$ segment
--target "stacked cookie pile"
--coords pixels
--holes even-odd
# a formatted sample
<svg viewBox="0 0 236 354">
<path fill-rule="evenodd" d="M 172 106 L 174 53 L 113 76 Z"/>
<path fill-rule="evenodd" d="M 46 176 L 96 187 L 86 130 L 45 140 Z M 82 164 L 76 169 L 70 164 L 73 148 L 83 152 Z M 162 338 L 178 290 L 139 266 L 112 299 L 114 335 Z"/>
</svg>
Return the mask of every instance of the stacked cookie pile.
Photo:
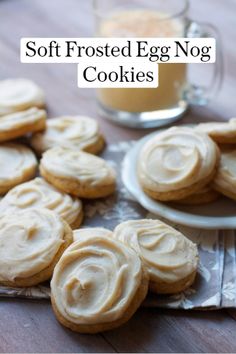
<svg viewBox="0 0 236 354">
<path fill-rule="evenodd" d="M 23 79 L 14 80 L 5 80 L 0 83 L 0 142 L 4 142 L 0 147 L 1 164 L 0 179 L 0 193 L 4 194 L 11 189 L 11 193 L 7 198 L 8 201 L 14 194 L 18 200 L 20 194 L 23 203 L 31 203 L 26 198 L 37 199 L 39 195 L 50 198 L 49 186 L 45 181 L 53 181 L 52 185 L 56 186 L 60 185 L 60 192 L 67 192 L 76 197 L 93 198 L 104 197 L 115 191 L 115 171 L 102 159 L 93 155 L 98 153 L 103 149 L 105 142 L 96 121 L 92 118 L 80 116 L 68 116 L 56 118 L 46 121 L 46 111 L 41 109 L 45 104 L 45 99 L 42 90 L 31 81 Z M 25 185 L 21 185 L 18 189 L 12 190 L 16 185 L 31 179 L 36 175 L 38 164 L 34 151 L 39 158 L 45 153 L 40 161 L 39 168 L 45 180 L 36 180 Z M 28 147 L 21 144 L 9 142 L 13 139 L 23 137 L 27 138 L 34 152 Z M 46 204 L 50 209 L 50 201 L 45 199 Z M 29 192 L 34 190 L 34 195 L 29 196 Z M 81 204 L 79 200 L 76 200 L 77 204 Z M 52 192 L 56 193 L 54 188 Z"/>
<path fill-rule="evenodd" d="M 198 254 L 196 245 L 179 232 L 158 220 L 142 220 L 128 221 L 119 225 L 112 231 L 100 228 L 86 229 L 78 229 L 82 221 L 83 215 L 81 198 L 93 198 L 104 197 L 114 192 L 116 183 L 115 172 L 104 160 L 94 155 L 100 152 L 104 145 L 104 139 L 95 120 L 85 117 L 61 117 L 46 121 L 46 113 L 42 108 L 45 104 L 44 96 L 40 88 L 30 81 L 19 79 L 0 82 L 0 137 L 4 143 L 0 145 L 0 193 L 5 194 L 0 202 L 0 285 L 26 287 L 51 279 L 52 305 L 57 318 L 64 325 L 78 332 L 93 333 L 117 327 L 127 321 L 142 303 L 149 289 L 154 293 L 171 294 L 182 291 L 192 284 L 197 273 Z M 9 140 L 18 138 L 25 135 L 33 150 L 26 146 Z M 38 167 L 38 159 L 41 177 L 35 177 Z"/>
<path fill-rule="evenodd" d="M 145 193 L 155 200 L 170 202 L 176 202 L 182 204 L 202 204 L 214 201 L 222 194 L 232 199 L 236 199 L 236 144 L 236 125 L 236 119 L 232 119 L 228 122 L 222 123 L 202 123 L 195 127 L 172 127 L 158 134 L 148 141 L 141 150 L 140 153 L 137 172 L 140 183 Z"/>
</svg>

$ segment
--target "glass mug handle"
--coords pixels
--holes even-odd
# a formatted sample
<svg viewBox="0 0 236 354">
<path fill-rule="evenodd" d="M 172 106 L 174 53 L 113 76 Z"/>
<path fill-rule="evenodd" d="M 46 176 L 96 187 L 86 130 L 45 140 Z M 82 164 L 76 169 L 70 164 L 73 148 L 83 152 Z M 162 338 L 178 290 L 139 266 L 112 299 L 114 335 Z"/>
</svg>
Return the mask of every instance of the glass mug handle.
<svg viewBox="0 0 236 354">
<path fill-rule="evenodd" d="M 212 78 L 208 86 L 198 86 L 194 84 L 189 86 L 186 93 L 186 99 L 190 104 L 201 105 L 206 105 L 211 99 L 215 97 L 221 87 L 222 83 L 224 70 L 223 59 L 223 54 L 220 36 L 218 31 L 215 27 L 210 24 L 191 21 L 190 20 L 187 26 L 186 36 L 189 38 L 199 37 L 203 38 L 212 37 L 216 39 L 216 62 L 213 64 L 214 66 Z"/>
</svg>

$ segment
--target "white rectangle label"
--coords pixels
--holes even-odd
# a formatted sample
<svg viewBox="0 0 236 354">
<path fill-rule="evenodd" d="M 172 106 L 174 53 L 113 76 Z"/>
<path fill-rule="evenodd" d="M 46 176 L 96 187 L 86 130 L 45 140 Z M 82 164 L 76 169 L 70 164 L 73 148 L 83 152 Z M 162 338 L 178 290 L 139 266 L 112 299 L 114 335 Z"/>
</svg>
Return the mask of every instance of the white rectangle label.
<svg viewBox="0 0 236 354">
<path fill-rule="evenodd" d="M 158 86 L 158 64 L 181 63 L 214 63 L 216 59 L 216 42 L 214 38 L 21 38 L 21 63 L 78 63 L 78 87 L 91 87 L 95 88 L 99 87 L 124 88 L 128 87 L 137 88 L 154 88 Z"/>
<path fill-rule="evenodd" d="M 127 58 L 146 60 L 151 62 L 166 63 L 214 63 L 216 46 L 214 38 L 120 38 L 21 38 L 21 63 L 79 63 L 81 58 L 98 58 L 102 59 L 107 58 L 113 59 L 118 61 Z"/>
</svg>

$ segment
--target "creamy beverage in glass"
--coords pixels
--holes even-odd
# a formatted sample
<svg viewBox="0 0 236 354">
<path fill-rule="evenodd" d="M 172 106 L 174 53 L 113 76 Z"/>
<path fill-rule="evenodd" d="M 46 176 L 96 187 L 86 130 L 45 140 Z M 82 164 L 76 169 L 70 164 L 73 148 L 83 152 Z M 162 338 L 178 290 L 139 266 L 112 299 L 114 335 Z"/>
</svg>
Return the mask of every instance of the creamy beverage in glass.
<svg viewBox="0 0 236 354">
<path fill-rule="evenodd" d="M 159 64 L 159 86 L 156 88 L 103 88 L 98 89 L 98 98 L 102 105 L 115 110 L 130 112 L 145 112 L 172 108 L 177 106 L 182 99 L 186 83 L 186 76 L 187 68 L 186 64 L 167 63 L 165 64 Z M 98 32 L 98 36 L 105 37 L 144 37 L 148 38 L 153 37 L 160 37 L 164 38 L 171 37 L 184 37 L 184 27 L 183 22 L 178 19 L 173 18 L 169 18 L 168 14 L 162 13 L 157 11 L 145 10 L 138 10 L 122 11 L 113 14 L 108 18 L 101 22 Z"/>
<path fill-rule="evenodd" d="M 222 55 L 218 31 L 211 25 L 204 23 L 198 23 L 189 19 L 188 14 L 189 0 L 93 0 L 93 6 L 96 23 L 96 36 L 101 37 L 124 38 L 187 38 L 194 37 L 198 38 L 213 37 L 218 39 L 215 65 L 211 66 L 210 70 L 212 74 L 210 82 L 201 86 L 197 83 L 190 84 L 187 72 L 190 64 L 164 63 L 159 63 L 159 86 L 155 88 L 98 88 L 97 94 L 100 111 L 104 117 L 120 124 L 132 127 L 158 127 L 177 121 L 186 111 L 189 104 L 204 105 L 218 92 L 221 85 L 223 76 Z"/>
</svg>

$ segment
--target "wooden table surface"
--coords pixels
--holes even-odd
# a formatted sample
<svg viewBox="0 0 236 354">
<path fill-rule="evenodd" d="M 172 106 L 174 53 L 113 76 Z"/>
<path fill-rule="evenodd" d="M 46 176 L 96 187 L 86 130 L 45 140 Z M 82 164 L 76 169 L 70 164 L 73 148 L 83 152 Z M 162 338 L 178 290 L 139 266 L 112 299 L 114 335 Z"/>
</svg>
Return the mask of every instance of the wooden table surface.
<svg viewBox="0 0 236 354">
<path fill-rule="evenodd" d="M 210 311 L 186 311 L 151 309 L 139 309 L 134 317 L 125 325 L 118 329 L 98 335 L 79 335 L 61 327 L 55 319 L 49 301 L 33 301 L 18 299 L 2 299 L 0 301 L 0 352 L 232 352 L 236 351 L 236 312 L 232 310 Z M 80 89 L 76 88 L 76 65 L 58 64 L 46 64 L 42 65 L 30 64 L 20 64 L 19 53 L 20 37 L 72 37 L 89 36 L 93 34 L 92 0 L 0 0 L 0 79 L 11 77 L 28 77 L 34 80 L 43 87 L 47 95 L 50 116 L 65 114 L 84 114 L 93 116 L 100 120 L 101 125 L 108 141 L 116 141 L 137 138 L 144 135 L 145 131 L 135 131 L 116 126 L 98 117 L 93 90 Z M 207 107 L 194 107 L 181 121 L 187 123 L 194 120 L 227 119 L 236 115 L 236 101 L 235 97 L 236 79 L 236 51 L 235 47 L 236 33 L 236 0 L 192 0 L 190 12 L 192 18 L 213 23 L 221 32 L 225 56 L 225 73 L 223 86 L 220 93 Z"/>
</svg>

